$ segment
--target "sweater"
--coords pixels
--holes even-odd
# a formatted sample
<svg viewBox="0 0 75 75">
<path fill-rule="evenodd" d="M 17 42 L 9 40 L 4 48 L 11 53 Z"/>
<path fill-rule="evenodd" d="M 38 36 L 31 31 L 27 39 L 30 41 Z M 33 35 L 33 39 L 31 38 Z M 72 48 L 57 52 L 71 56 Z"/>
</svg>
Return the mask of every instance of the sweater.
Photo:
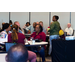
<svg viewBox="0 0 75 75">
<path fill-rule="evenodd" d="M 25 41 L 25 35 L 21 33 L 17 33 L 18 35 L 18 40 L 13 42 L 25 44 L 24 39 Z M 11 32 L 8 36 L 8 42 L 12 42 L 12 38 L 11 34 L 12 34 Z"/>
<path fill-rule="evenodd" d="M 50 32 L 50 35 L 59 35 L 60 25 L 61 24 L 57 21 L 53 22 L 50 26 L 50 30 L 47 32 Z"/>
</svg>

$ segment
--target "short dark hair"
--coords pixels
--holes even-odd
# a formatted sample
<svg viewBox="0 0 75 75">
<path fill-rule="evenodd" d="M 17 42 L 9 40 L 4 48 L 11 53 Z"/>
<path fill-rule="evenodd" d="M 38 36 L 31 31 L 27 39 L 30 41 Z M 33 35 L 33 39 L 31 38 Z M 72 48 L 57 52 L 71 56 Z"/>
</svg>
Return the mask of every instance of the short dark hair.
<svg viewBox="0 0 75 75">
<path fill-rule="evenodd" d="M 59 18 L 60 17 L 56 15 L 52 16 L 56 18 L 57 21 Z"/>
<path fill-rule="evenodd" d="M 10 25 L 8 24 L 10 23 L 5 23 L 4 25 L 3 23 L 2 30 L 3 30 L 7 29 Z"/>
<path fill-rule="evenodd" d="M 0 31 L 1 32 L 8 28 L 10 26 L 9 23 L 6 23 L 2 25 L 2 29 Z"/>
<path fill-rule="evenodd" d="M 43 30 L 43 29 L 41 25 L 39 24 L 38 24 L 35 26 L 39 25 L 40 31 L 41 33 Z"/>
<path fill-rule="evenodd" d="M 11 20 L 8 22 L 12 24 L 12 20 Z"/>
<path fill-rule="evenodd" d="M 8 50 L 7 57 L 8 62 L 26 62 L 28 59 L 28 52 L 26 48 L 23 44 L 18 44 L 13 46 Z"/>
<path fill-rule="evenodd" d="M 25 23 L 30 25 L 30 22 L 27 22 Z"/>
</svg>

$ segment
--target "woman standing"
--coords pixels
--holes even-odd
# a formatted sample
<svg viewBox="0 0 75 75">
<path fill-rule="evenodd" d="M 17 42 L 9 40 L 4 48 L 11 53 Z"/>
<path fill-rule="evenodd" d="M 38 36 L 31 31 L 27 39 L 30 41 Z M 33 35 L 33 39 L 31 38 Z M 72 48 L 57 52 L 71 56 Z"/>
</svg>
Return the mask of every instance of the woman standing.
<svg viewBox="0 0 75 75">
<path fill-rule="evenodd" d="M 60 24 L 58 21 L 59 17 L 56 15 L 54 15 L 52 21 L 53 19 L 53 22 L 50 26 L 50 30 L 47 32 L 50 32 L 50 38 L 49 36 L 50 42 L 49 55 L 51 54 L 52 50 L 52 40 L 54 39 L 58 39 L 59 37 Z"/>
</svg>

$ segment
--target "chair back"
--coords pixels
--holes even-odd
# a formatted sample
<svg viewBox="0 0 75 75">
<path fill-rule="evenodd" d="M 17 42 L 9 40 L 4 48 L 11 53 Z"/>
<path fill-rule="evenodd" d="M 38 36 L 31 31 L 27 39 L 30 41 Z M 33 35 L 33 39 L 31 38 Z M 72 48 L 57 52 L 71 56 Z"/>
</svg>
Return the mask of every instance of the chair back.
<svg viewBox="0 0 75 75">
<path fill-rule="evenodd" d="M 10 43 L 6 42 L 5 45 L 5 49 L 7 53 L 11 46 L 12 47 L 14 45 L 16 45 L 16 43 Z"/>
<path fill-rule="evenodd" d="M 73 32 L 72 36 L 74 36 L 74 29 Z"/>
</svg>

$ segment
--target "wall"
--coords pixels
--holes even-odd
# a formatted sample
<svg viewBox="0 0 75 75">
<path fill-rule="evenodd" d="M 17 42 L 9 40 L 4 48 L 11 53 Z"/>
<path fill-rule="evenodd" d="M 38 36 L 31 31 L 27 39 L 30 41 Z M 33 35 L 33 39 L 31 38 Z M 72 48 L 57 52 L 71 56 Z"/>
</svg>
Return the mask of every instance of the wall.
<svg viewBox="0 0 75 75">
<path fill-rule="evenodd" d="M 43 21 L 44 28 L 46 29 L 49 25 L 49 12 L 31 12 L 31 17 L 30 21 L 32 25 L 34 21 L 35 22 Z"/>
<path fill-rule="evenodd" d="M 52 18 L 54 15 L 58 15 L 59 16 L 59 20 L 58 20 L 63 30 L 67 27 L 67 23 L 71 23 L 69 22 L 71 21 L 72 26 L 75 31 L 75 24 L 74 26 L 75 22 L 75 12 L 71 12 L 71 14 L 70 16 L 70 12 L 50 12 L 52 13 L 48 12 L 30 12 L 30 14 L 29 16 L 29 12 L 10 12 L 10 17 L 9 14 L 9 12 L 0 12 L 0 28 L 2 26 L 2 22 L 9 22 L 9 17 L 11 18 L 10 19 L 14 22 L 15 21 L 19 21 L 22 28 L 24 26 L 26 22 L 29 22 L 29 17 L 30 19 L 30 23 L 33 24 L 33 22 L 39 21 L 43 21 L 45 29 L 47 28 L 52 20 Z"/>
<path fill-rule="evenodd" d="M 70 23 L 70 12 L 51 12 L 51 20 L 52 22 L 52 18 L 54 15 L 58 15 L 59 16 L 59 20 L 58 20 L 62 29 L 64 30 L 67 26 L 67 23 Z"/>
<path fill-rule="evenodd" d="M 29 21 L 29 12 L 11 12 L 10 14 L 10 18 L 13 22 L 18 21 L 19 21 L 20 25 L 20 27 L 22 27 L 26 24 L 25 23 Z"/>
<path fill-rule="evenodd" d="M 9 12 L 0 12 L 0 29 L 2 27 L 2 23 L 5 22 L 9 22 Z"/>
</svg>

